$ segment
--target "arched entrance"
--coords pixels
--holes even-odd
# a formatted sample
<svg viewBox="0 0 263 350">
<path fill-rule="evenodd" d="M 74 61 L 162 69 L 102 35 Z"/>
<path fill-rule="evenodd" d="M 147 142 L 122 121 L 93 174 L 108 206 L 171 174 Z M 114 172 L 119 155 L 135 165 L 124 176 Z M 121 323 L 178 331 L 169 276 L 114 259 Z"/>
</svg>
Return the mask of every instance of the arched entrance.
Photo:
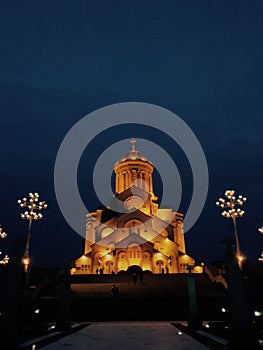
<svg viewBox="0 0 263 350">
<path fill-rule="evenodd" d="M 158 260 L 156 263 L 158 271 L 160 274 L 164 272 L 164 262 L 162 260 Z"/>
<path fill-rule="evenodd" d="M 142 272 L 142 270 L 140 266 L 136 265 L 133 265 L 131 266 L 130 266 L 127 270 L 128 273 L 135 274 L 133 273 L 137 274 Z"/>
<path fill-rule="evenodd" d="M 111 261 L 106 261 L 105 266 L 106 264 L 106 269 L 105 273 L 107 274 L 111 274 L 113 270 L 113 262 Z"/>
</svg>

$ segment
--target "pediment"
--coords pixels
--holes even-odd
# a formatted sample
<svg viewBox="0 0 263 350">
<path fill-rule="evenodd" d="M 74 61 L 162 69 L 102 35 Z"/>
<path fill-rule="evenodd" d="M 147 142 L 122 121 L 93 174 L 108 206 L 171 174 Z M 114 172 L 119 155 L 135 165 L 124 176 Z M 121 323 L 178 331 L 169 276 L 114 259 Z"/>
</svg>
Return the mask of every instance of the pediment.
<svg viewBox="0 0 263 350">
<path fill-rule="evenodd" d="M 117 218 L 117 225 L 120 226 L 124 226 L 120 224 L 123 224 L 128 221 L 132 220 L 132 219 L 141 221 L 143 223 L 152 219 L 152 217 L 137 209 L 134 208 L 129 211 L 125 213 L 124 213 Z"/>
<path fill-rule="evenodd" d="M 133 185 L 133 186 L 127 189 L 122 192 L 115 195 L 117 199 L 118 199 L 123 202 L 129 197 L 132 196 L 138 196 L 144 199 L 149 199 L 151 198 L 151 194 L 138 187 Z"/>
<path fill-rule="evenodd" d="M 93 247 L 96 245 L 107 247 L 108 246 L 112 243 L 114 243 L 115 246 L 116 244 L 116 243 L 122 240 L 129 235 L 129 230 L 125 230 L 121 228 L 117 229 L 114 229 L 116 230 L 98 241 L 94 242 L 91 246 Z"/>
<path fill-rule="evenodd" d="M 154 248 L 154 244 L 153 243 L 146 240 L 138 234 L 134 233 L 131 233 L 130 235 L 117 243 L 116 242 L 115 248 L 124 248 L 141 245 L 148 245 L 152 249 Z"/>
</svg>

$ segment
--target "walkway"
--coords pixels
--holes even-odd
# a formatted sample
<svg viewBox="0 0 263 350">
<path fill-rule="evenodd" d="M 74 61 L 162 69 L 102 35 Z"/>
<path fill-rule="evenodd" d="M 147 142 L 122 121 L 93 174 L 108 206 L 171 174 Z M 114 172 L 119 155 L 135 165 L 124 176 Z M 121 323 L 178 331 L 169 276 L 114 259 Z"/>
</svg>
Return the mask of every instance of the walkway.
<svg viewBox="0 0 263 350">
<path fill-rule="evenodd" d="M 81 330 L 65 337 L 53 343 L 42 348 L 44 350 L 63 350 L 67 349 L 72 350 L 124 350 L 143 350 L 141 349 L 158 350 L 162 349 L 169 350 L 185 350 L 189 349 L 194 350 L 205 350 L 209 348 L 198 342 L 189 336 L 181 332 L 168 322 L 124 322 L 108 323 L 93 323 Z"/>
</svg>

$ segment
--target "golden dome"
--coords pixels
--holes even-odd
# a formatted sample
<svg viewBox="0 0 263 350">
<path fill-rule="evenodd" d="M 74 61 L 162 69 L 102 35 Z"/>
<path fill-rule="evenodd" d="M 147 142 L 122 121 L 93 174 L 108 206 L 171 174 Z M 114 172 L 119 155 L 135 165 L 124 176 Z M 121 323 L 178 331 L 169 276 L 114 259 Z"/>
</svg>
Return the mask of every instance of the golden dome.
<svg viewBox="0 0 263 350">
<path fill-rule="evenodd" d="M 117 162 L 114 164 L 116 165 L 123 162 L 131 160 L 138 160 L 150 163 L 151 165 L 152 163 L 144 156 L 135 148 L 135 144 L 136 140 L 134 139 L 133 139 L 129 142 L 131 142 L 132 146 L 130 151 Z"/>
</svg>

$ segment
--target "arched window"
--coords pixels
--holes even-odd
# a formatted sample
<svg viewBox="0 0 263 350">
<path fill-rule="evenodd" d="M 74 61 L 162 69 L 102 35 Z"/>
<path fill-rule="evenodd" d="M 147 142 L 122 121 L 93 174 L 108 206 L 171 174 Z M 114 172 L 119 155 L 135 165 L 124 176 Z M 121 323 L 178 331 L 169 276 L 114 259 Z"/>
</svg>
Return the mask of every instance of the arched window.
<svg viewBox="0 0 263 350">
<path fill-rule="evenodd" d="M 143 222 L 137 219 L 130 219 L 132 220 L 127 220 L 129 221 L 125 222 L 124 227 L 127 228 L 136 228 L 136 226 L 144 225 L 143 224 Z"/>
<path fill-rule="evenodd" d="M 113 232 L 115 230 L 111 227 L 108 227 L 104 228 L 101 232 L 101 238 L 104 238 Z"/>
</svg>

